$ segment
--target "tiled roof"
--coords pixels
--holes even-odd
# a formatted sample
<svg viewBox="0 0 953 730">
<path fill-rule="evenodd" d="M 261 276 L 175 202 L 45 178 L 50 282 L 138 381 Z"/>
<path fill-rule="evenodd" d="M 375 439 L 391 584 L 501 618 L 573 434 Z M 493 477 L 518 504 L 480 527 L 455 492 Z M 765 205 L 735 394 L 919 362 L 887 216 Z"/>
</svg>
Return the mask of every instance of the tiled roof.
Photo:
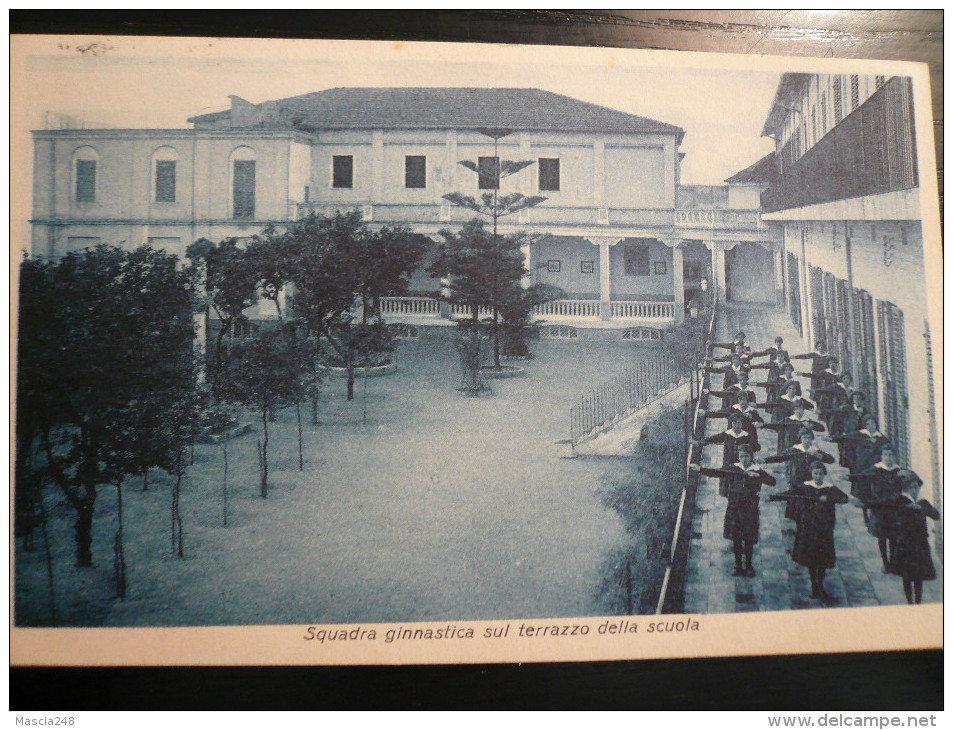
<svg viewBox="0 0 953 730">
<path fill-rule="evenodd" d="M 450 88 L 424 87 L 358 88 L 350 87 L 325 90 L 264 103 L 278 109 L 277 125 L 307 130 L 369 128 L 432 128 L 451 129 L 505 128 L 517 130 L 674 133 L 680 142 L 684 132 L 679 127 L 539 89 L 527 88 Z M 201 125 L 220 123 L 228 119 L 230 110 L 192 117 L 188 121 Z"/>
<path fill-rule="evenodd" d="M 773 151 L 748 167 L 726 179 L 725 182 L 731 184 L 758 184 L 771 185 L 776 181 L 778 174 L 776 156 Z"/>
</svg>

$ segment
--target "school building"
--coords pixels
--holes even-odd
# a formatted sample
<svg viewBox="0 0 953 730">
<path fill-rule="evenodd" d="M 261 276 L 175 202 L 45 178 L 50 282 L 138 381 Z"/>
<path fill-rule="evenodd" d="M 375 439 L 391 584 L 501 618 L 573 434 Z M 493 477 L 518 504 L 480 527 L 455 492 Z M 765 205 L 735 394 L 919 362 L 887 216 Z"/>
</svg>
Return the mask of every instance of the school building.
<svg viewBox="0 0 953 730">
<path fill-rule="evenodd" d="M 32 252 L 53 257 L 102 242 L 134 247 L 145 243 L 180 254 L 196 239 L 248 238 L 269 224 L 281 226 L 308 214 L 357 209 L 370 226 L 403 223 L 439 242 L 439 230 L 461 225 L 475 214 L 442 198 L 452 192 L 474 195 L 494 189 L 544 197 L 544 203 L 500 220 L 501 234 L 523 231 L 539 237 L 523 249 L 530 281 L 559 286 L 566 297 L 540 306 L 535 315 L 546 322 L 544 336 L 650 339 L 685 316 L 686 304 L 705 278 L 722 298 L 776 303 L 784 287 L 780 227 L 767 224 L 760 211 L 764 160 L 719 186 L 680 185 L 682 129 L 669 124 L 532 88 L 337 88 L 256 104 L 233 95 L 228 109 L 190 118 L 191 129 L 48 129 L 35 131 Z M 443 307 L 436 297 L 441 283 L 427 276 L 425 263 L 413 278 L 410 295 L 382 302 L 386 321 L 438 326 L 467 313 Z M 529 160 L 534 164 L 502 180 L 494 173 L 500 160 Z M 269 306 L 248 317 L 273 317 Z M 474 161 L 478 173 L 459 165 L 462 160 Z"/>
<path fill-rule="evenodd" d="M 803 338 L 804 349 L 823 342 L 853 376 L 856 386 L 867 394 L 868 405 L 897 448 L 900 463 L 915 470 L 924 481 L 923 496 L 940 505 L 941 485 L 931 330 L 928 314 L 911 79 L 900 77 L 787 73 L 782 78 L 762 132 L 776 141 L 772 180 L 763 194 L 764 220 L 781 227 L 784 301 L 791 318 Z"/>
</svg>

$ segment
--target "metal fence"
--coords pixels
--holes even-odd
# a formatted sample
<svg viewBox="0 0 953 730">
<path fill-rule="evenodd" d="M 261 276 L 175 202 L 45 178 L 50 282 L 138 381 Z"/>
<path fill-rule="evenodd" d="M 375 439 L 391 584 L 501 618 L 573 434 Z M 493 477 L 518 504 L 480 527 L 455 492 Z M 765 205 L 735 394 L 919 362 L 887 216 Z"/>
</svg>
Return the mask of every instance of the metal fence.
<svg viewBox="0 0 953 730">
<path fill-rule="evenodd" d="M 571 408 L 571 437 L 574 446 L 583 440 L 635 410 L 647 404 L 675 386 L 689 374 L 672 359 L 660 354 L 655 358 L 604 383 L 598 388 L 583 396 L 579 403 Z"/>
<path fill-rule="evenodd" d="M 683 486 L 666 568 L 655 613 L 678 613 L 683 611 L 686 574 L 698 479 L 690 470 L 691 464 L 700 462 L 702 452 L 691 441 L 705 433 L 705 416 L 699 413 L 701 403 L 700 392 L 710 386 L 710 374 L 699 368 L 695 373 L 698 390 L 693 385 L 692 396 L 695 404 L 690 426 L 686 431 L 686 458 Z M 714 311 L 709 322 L 703 352 L 708 356 L 713 340 L 715 321 Z M 701 358 L 695 364 L 701 366 Z"/>
</svg>

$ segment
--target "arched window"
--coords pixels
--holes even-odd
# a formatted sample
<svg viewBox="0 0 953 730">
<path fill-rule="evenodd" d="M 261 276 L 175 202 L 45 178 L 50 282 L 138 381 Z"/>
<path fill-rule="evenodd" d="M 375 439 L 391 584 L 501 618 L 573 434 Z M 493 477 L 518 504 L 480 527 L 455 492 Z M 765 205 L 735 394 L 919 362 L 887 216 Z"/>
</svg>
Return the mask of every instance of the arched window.
<svg viewBox="0 0 953 730">
<path fill-rule="evenodd" d="M 97 170 L 99 155 L 93 147 L 83 146 L 74 151 L 72 159 L 72 184 L 73 200 L 78 203 L 91 203 L 96 201 L 97 195 Z"/>
<path fill-rule="evenodd" d="M 172 203 L 176 201 L 176 167 L 178 155 L 175 149 L 169 146 L 162 146 L 155 150 L 152 156 L 152 186 L 153 200 L 158 203 Z"/>
<path fill-rule="evenodd" d="M 230 158 L 230 170 L 232 197 L 232 217 L 236 219 L 254 219 L 255 212 L 256 153 L 251 147 L 241 146 L 232 151 Z"/>
</svg>

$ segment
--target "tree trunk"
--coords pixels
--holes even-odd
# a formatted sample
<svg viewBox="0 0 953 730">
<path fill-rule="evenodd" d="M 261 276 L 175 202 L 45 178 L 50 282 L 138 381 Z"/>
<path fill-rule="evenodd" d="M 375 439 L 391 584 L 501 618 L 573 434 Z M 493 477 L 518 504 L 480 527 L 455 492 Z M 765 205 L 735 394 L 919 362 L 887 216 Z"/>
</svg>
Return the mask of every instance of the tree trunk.
<svg viewBox="0 0 953 730">
<path fill-rule="evenodd" d="M 312 425 L 318 425 L 318 395 L 316 394 L 311 397 L 311 417 Z"/>
<path fill-rule="evenodd" d="M 300 400 L 296 400 L 295 406 L 296 408 L 296 415 L 298 431 L 299 462 L 299 471 L 303 471 L 303 435 L 302 430 L 301 407 Z"/>
<path fill-rule="evenodd" d="M 180 499 L 182 478 L 184 471 L 182 461 L 182 455 L 180 451 L 176 458 L 176 463 L 175 470 L 176 480 L 172 489 L 171 516 L 171 530 L 172 554 L 181 558 L 184 557 L 184 549 L 183 526 L 180 511 Z"/>
<path fill-rule="evenodd" d="M 114 544 L 114 564 L 117 592 L 117 596 L 120 600 L 125 598 L 126 594 L 126 566 L 124 556 L 123 514 L 122 487 L 121 482 L 116 482 L 117 496 L 117 516 L 118 526 L 115 537 Z"/>
<path fill-rule="evenodd" d="M 92 556 L 91 552 L 93 509 L 93 499 L 83 499 L 76 508 L 75 536 L 76 544 L 76 563 L 78 567 L 92 567 Z"/>
<path fill-rule="evenodd" d="M 368 371 L 367 360 L 365 359 L 363 374 L 363 382 L 362 386 L 363 394 L 363 406 L 362 425 L 366 425 L 367 421 L 367 399 L 368 377 Z"/>
<path fill-rule="evenodd" d="M 494 306 L 493 312 L 494 332 L 494 367 L 499 370 L 501 366 L 500 361 L 499 325 L 497 308 Z"/>
<path fill-rule="evenodd" d="M 354 398 L 354 385 L 355 377 L 353 359 L 349 358 L 347 362 L 347 400 L 351 402 Z"/>
<path fill-rule="evenodd" d="M 148 492 L 148 469 L 146 469 L 143 474 L 142 485 L 142 492 Z"/>
<path fill-rule="evenodd" d="M 227 439 L 223 439 L 222 443 L 223 451 L 223 460 L 224 464 L 223 473 L 223 527 L 227 527 L 228 523 L 227 519 L 228 515 L 228 491 L 227 487 L 228 465 L 228 443 Z"/>
<path fill-rule="evenodd" d="M 267 499 L 268 491 L 268 475 L 267 452 L 269 434 L 268 433 L 268 408 L 266 404 L 262 410 L 263 436 L 261 443 L 259 455 L 260 457 L 260 496 Z"/>
<path fill-rule="evenodd" d="M 51 625 L 56 627 L 56 601 L 53 562 L 48 531 L 47 520 L 44 497 L 42 489 L 42 485 L 40 485 L 38 498 L 44 548 L 47 571 L 49 594 L 49 604 Z"/>
</svg>

